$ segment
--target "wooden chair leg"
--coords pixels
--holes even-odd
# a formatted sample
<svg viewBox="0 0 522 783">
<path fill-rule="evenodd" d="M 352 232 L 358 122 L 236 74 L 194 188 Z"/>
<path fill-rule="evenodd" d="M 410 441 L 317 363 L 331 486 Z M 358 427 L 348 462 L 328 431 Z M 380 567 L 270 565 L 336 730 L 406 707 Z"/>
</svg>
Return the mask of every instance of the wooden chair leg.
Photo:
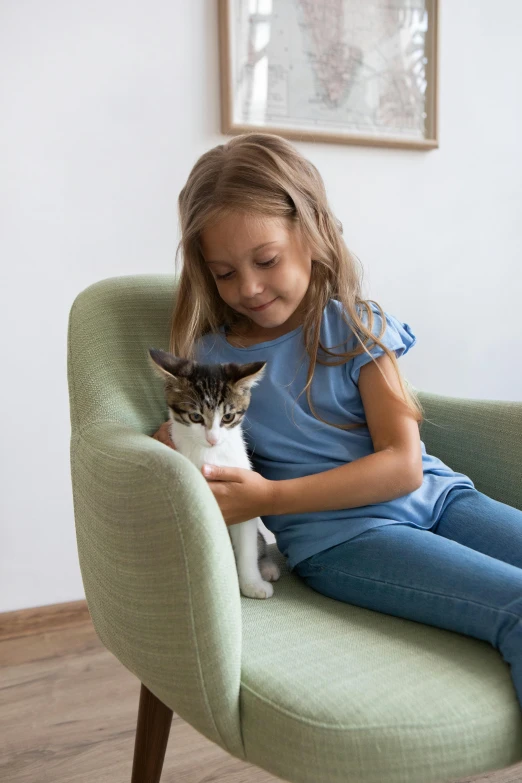
<svg viewBox="0 0 522 783">
<path fill-rule="evenodd" d="M 131 783 L 159 783 L 161 774 L 173 715 L 173 711 L 165 705 L 142 684 L 141 689 L 135 741 L 132 775 Z"/>
</svg>

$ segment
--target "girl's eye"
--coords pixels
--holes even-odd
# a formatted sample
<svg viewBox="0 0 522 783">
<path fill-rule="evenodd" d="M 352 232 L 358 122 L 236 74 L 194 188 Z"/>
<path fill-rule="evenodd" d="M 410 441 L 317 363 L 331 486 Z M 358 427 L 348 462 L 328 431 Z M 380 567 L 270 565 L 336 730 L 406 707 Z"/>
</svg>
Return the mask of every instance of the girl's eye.
<svg viewBox="0 0 522 783">
<path fill-rule="evenodd" d="M 235 417 L 236 414 L 234 413 L 228 413 L 222 416 L 222 422 L 227 423 L 231 423 Z"/>
<path fill-rule="evenodd" d="M 260 263 L 257 265 L 263 268 L 267 268 L 273 265 L 276 259 L 276 257 L 274 257 L 274 258 L 266 262 Z M 230 275 L 234 274 L 232 273 L 234 272 L 230 272 L 224 275 L 216 275 L 216 279 L 219 280 L 224 280 L 229 279 Z"/>
<path fill-rule="evenodd" d="M 201 414 L 197 413 L 190 413 L 189 416 L 190 420 L 195 423 L 198 423 L 204 420 Z"/>
</svg>

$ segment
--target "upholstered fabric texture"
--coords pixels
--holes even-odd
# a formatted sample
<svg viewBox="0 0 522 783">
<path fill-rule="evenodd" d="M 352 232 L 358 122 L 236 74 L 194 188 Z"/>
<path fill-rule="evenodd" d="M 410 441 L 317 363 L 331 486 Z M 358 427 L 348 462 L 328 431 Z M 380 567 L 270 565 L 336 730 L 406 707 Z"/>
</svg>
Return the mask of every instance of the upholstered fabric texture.
<svg viewBox="0 0 522 783">
<path fill-rule="evenodd" d="M 68 371 L 71 419 L 71 468 L 78 550 L 88 605 L 97 632 L 105 646 L 157 696 L 197 730 L 230 753 L 296 783 L 437 783 L 514 763 L 522 757 L 522 720 L 507 665 L 491 645 L 462 635 L 335 601 L 314 592 L 285 568 L 284 558 L 271 546 L 284 571 L 271 599 L 264 601 L 240 597 L 232 547 L 220 510 L 202 475 L 184 457 L 149 437 L 167 417 L 161 380 L 152 374 L 147 357 L 148 347 L 168 349 L 169 320 L 177 283 L 172 275 L 143 275 L 102 280 L 79 294 L 71 308 L 68 336 Z M 478 490 L 522 509 L 522 403 L 458 399 L 419 392 L 427 416 L 421 433 L 428 451 L 473 479 Z"/>
</svg>

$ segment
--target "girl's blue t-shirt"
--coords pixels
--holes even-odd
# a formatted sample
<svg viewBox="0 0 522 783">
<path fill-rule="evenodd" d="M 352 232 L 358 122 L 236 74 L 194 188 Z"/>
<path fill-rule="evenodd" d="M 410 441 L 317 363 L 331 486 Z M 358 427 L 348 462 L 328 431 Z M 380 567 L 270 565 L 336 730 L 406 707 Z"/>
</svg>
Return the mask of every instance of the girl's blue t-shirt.
<svg viewBox="0 0 522 783">
<path fill-rule="evenodd" d="M 202 363 L 235 362 L 240 364 L 256 361 L 267 361 L 264 377 L 252 390 L 251 402 L 243 421 L 243 431 L 254 469 L 269 480 L 292 479 L 326 471 L 373 453 L 373 444 L 367 425 L 351 430 L 340 430 L 315 418 L 310 409 L 305 392 L 298 396 L 306 384 L 308 361 L 301 326 L 275 339 L 244 348 L 233 347 L 226 339 L 226 327 L 222 326 L 219 332 L 206 334 L 196 342 L 196 360 Z M 385 502 L 344 509 L 264 516 L 263 523 L 274 534 L 278 548 L 288 560 L 289 569 L 312 555 L 353 538 L 369 529 L 391 524 L 408 523 L 417 528 L 431 529 L 440 517 L 447 494 L 453 487 L 474 488 L 470 477 L 452 470 L 439 459 L 426 453 L 425 444 L 421 441 L 424 480 L 420 488 L 404 496 Z M 312 405 L 325 420 L 343 424 L 365 422 L 364 410 L 358 386 L 360 368 L 372 359 L 365 351 L 342 365 L 328 367 L 317 362 L 311 387 Z M 342 316 L 342 304 L 332 298 L 324 309 L 321 325 L 321 344 L 337 352 L 352 350 L 359 344 Z M 380 340 L 400 358 L 417 342 L 409 325 L 385 312 L 386 328 Z M 379 336 L 383 324 L 378 308 L 371 302 L 374 318 L 372 333 Z M 368 350 L 375 357 L 385 353 L 377 344 Z M 364 323 L 369 324 L 363 309 Z"/>
</svg>

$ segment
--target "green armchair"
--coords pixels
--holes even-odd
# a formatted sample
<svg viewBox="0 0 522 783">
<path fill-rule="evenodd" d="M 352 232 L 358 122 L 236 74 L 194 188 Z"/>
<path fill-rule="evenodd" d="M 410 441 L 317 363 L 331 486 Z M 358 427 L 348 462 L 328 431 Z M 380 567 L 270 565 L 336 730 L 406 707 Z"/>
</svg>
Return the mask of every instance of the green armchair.
<svg viewBox="0 0 522 783">
<path fill-rule="evenodd" d="M 522 718 L 507 665 L 492 645 L 463 635 L 336 601 L 316 593 L 289 571 L 275 544 L 270 546 L 283 571 L 272 598 L 264 601 L 240 596 L 231 542 L 218 505 L 200 472 L 183 456 L 149 437 L 167 417 L 161 380 L 154 378 L 147 360 L 148 346 L 168 349 L 169 320 L 175 292 L 174 275 L 143 275 L 102 279 L 79 294 L 71 307 L 68 330 L 68 374 L 71 421 L 71 470 L 78 553 L 89 611 L 100 641 L 142 682 L 132 783 L 159 782 L 173 711 L 211 741 L 237 757 L 294 783 L 440 783 L 513 764 L 522 758 Z M 455 469 L 471 476 L 480 491 L 522 509 L 522 403 L 463 399 L 420 393 L 427 417 L 421 433 L 427 449 Z"/>
</svg>

